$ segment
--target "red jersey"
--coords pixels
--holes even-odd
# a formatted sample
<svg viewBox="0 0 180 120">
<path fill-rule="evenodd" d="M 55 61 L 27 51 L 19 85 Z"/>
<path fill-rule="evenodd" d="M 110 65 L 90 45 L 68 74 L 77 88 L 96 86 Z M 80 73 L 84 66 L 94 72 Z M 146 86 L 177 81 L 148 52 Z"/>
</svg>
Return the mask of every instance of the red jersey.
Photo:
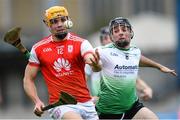
<svg viewBox="0 0 180 120">
<path fill-rule="evenodd" d="M 92 53 L 93 49 L 91 45 L 88 41 L 81 38 L 71 33 L 68 33 L 67 40 L 56 42 L 52 40 L 52 36 L 51 35 L 43 39 L 32 47 L 31 54 L 29 61 L 29 64 L 32 65 L 38 66 L 40 67 L 48 89 L 49 97 L 49 102 L 51 103 L 55 102 L 59 100 L 59 96 L 61 91 L 64 91 L 72 95 L 76 98 L 78 102 L 85 102 L 91 99 L 88 88 L 87 87 L 84 70 L 85 63 L 83 57 L 89 53 Z"/>
</svg>

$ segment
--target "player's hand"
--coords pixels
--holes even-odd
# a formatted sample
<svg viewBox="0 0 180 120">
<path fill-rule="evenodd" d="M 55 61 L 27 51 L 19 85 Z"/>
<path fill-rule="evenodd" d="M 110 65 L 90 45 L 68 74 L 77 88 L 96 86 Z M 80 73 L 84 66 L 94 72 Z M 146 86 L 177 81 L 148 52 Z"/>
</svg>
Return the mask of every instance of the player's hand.
<svg viewBox="0 0 180 120">
<path fill-rule="evenodd" d="M 97 96 L 92 96 L 92 101 L 95 105 L 96 103 L 99 99 L 99 97 Z"/>
<path fill-rule="evenodd" d="M 39 117 L 41 117 L 41 116 L 43 113 L 42 108 L 44 107 L 44 103 L 40 101 L 38 101 L 35 105 L 34 110 L 34 114 Z"/>
<path fill-rule="evenodd" d="M 148 87 L 148 88 L 143 89 L 140 93 L 140 98 L 145 101 L 150 100 L 148 99 L 152 99 L 153 92 L 151 88 Z"/>
<path fill-rule="evenodd" d="M 95 54 L 93 54 L 93 58 L 94 59 L 90 58 L 91 63 L 88 64 L 93 68 L 91 69 L 95 72 L 97 72 L 101 70 L 101 65 L 99 61 L 100 61 L 100 57 L 98 51 L 98 49 L 96 49 L 95 52 Z"/>
<path fill-rule="evenodd" d="M 165 73 L 169 73 L 175 76 L 177 76 L 177 72 L 176 74 L 175 70 L 172 70 L 164 66 L 162 66 L 161 68 L 160 66 L 160 71 Z"/>
</svg>

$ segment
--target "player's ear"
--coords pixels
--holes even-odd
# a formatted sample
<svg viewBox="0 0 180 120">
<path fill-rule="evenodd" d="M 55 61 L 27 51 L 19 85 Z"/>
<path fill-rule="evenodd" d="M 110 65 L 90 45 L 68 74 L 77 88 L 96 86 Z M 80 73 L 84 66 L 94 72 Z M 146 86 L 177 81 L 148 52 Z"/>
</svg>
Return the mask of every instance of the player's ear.
<svg viewBox="0 0 180 120">
<path fill-rule="evenodd" d="M 130 32 L 131 36 L 131 40 L 134 36 L 134 33 L 131 29 L 131 34 Z"/>
</svg>

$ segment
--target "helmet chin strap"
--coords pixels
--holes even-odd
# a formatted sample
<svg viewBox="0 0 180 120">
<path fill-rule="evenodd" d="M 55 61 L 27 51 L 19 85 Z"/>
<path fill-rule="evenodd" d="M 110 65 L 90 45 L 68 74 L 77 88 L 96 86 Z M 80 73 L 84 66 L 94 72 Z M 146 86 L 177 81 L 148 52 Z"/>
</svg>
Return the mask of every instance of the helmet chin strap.
<svg viewBox="0 0 180 120">
<path fill-rule="evenodd" d="M 55 37 L 61 40 L 65 38 L 67 36 L 67 32 L 65 32 L 61 33 L 55 34 Z"/>
</svg>

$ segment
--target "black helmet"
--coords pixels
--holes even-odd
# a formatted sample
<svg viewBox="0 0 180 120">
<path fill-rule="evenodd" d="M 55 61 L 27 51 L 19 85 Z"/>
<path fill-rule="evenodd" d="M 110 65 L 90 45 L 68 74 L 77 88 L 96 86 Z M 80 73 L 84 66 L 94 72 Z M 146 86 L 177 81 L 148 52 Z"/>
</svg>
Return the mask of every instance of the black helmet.
<svg viewBox="0 0 180 120">
<path fill-rule="evenodd" d="M 107 25 L 106 27 L 102 27 L 100 30 L 100 40 L 102 40 L 104 36 L 109 35 L 109 29 Z"/>
<path fill-rule="evenodd" d="M 121 24 L 126 26 L 130 28 L 131 30 L 132 27 L 129 21 L 128 20 L 128 19 L 122 17 L 118 17 L 116 18 L 111 20 L 109 24 L 109 30 L 111 33 L 111 30 L 114 25 L 118 25 Z"/>
<path fill-rule="evenodd" d="M 133 36 L 132 26 L 127 18 L 120 17 L 116 17 L 118 18 L 112 19 L 109 23 L 109 31 L 111 34 L 113 26 L 120 25 L 118 24 L 123 25 L 124 25 L 130 28 L 130 29 L 132 33 L 132 35 L 131 39 Z"/>
</svg>

